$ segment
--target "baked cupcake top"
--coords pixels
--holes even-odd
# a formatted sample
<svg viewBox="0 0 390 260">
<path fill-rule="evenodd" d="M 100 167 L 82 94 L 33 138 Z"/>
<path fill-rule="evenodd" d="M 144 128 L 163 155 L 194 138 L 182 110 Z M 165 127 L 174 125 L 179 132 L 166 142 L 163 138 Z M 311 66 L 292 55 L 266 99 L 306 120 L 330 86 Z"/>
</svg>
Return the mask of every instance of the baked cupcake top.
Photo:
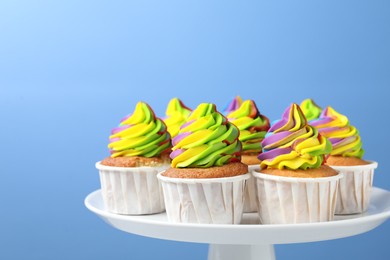
<svg viewBox="0 0 390 260">
<path fill-rule="evenodd" d="M 154 157 L 159 157 L 163 152 L 168 152 L 171 146 L 171 139 L 164 122 L 155 116 L 155 114 L 149 105 L 143 102 L 138 102 L 133 113 L 121 120 L 119 126 L 113 129 L 110 136 L 108 148 L 110 149 L 111 157 L 129 157 L 133 156 Z"/>
<path fill-rule="evenodd" d="M 191 113 L 184 124 L 180 128 L 178 135 L 172 139 L 173 148 L 170 156 L 172 160 L 171 168 L 206 168 L 216 166 L 221 166 L 233 162 L 239 162 L 240 160 L 242 146 L 238 138 L 239 134 L 238 128 L 227 120 L 222 114 L 218 112 L 214 104 L 206 103 L 202 103 Z"/>
<path fill-rule="evenodd" d="M 307 121 L 300 107 L 296 104 L 291 104 L 284 112 L 281 120 L 274 123 L 269 130 L 265 138 L 262 142 L 263 152 L 258 156 L 261 161 L 260 165 L 262 169 L 270 168 L 295 170 L 300 169 L 306 170 L 312 168 L 319 168 L 323 163 L 325 159 L 324 156 L 330 152 L 332 147 L 330 143 L 325 136 L 320 135 L 315 127 L 308 125 Z"/>
<path fill-rule="evenodd" d="M 267 132 L 270 127 L 269 119 L 265 116 L 261 115 L 254 101 L 252 100 L 246 100 L 234 111 L 230 112 L 227 116 L 228 120 L 238 127 L 240 131 L 239 139 L 242 143 L 242 153 L 249 154 L 258 154 L 262 152 L 261 142 L 264 138 Z"/>
<path fill-rule="evenodd" d="M 310 126 L 311 125 L 317 128 L 321 135 L 327 137 L 332 144 L 332 150 L 330 155 L 338 156 L 351 157 L 362 158 L 364 151 L 362 148 L 361 138 L 357 129 L 353 126 L 351 126 L 349 121 L 346 116 L 339 113 L 331 107 L 329 105 L 321 114 L 319 118 L 310 122 Z"/>
<path fill-rule="evenodd" d="M 318 118 L 320 115 L 322 111 L 322 108 L 317 105 L 312 99 L 306 99 L 301 102 L 300 107 L 307 120 L 310 121 Z"/>
<path fill-rule="evenodd" d="M 165 114 L 166 112 L 166 117 L 164 121 L 172 138 L 176 136 L 178 134 L 180 127 L 185 121 L 191 112 L 191 109 L 184 105 L 182 101 L 178 98 L 174 98 L 169 101 Z"/>
</svg>

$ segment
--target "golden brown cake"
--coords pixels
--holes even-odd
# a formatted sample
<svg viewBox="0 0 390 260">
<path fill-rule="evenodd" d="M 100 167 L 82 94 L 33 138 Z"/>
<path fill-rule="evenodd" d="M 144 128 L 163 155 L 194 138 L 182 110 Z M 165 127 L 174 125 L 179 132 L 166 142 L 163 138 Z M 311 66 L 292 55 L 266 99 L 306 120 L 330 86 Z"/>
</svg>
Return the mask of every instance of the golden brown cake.
<svg viewBox="0 0 390 260">
<path fill-rule="evenodd" d="M 337 156 L 330 155 L 327 159 L 326 165 L 327 164 L 331 166 L 348 166 L 365 165 L 370 163 L 360 158 L 355 157 L 351 157 Z"/>
<path fill-rule="evenodd" d="M 262 162 L 258 159 L 258 154 L 242 154 L 241 158 L 241 162 L 248 165 L 258 165 Z"/>
<path fill-rule="evenodd" d="M 218 166 L 207 168 L 170 168 L 165 171 L 162 175 L 167 177 L 178 178 L 216 178 L 231 177 L 240 175 L 248 173 L 248 166 L 239 162 L 235 163 L 230 163 L 222 166 Z"/>
<path fill-rule="evenodd" d="M 121 167 L 132 167 L 153 166 L 157 166 L 161 165 L 168 164 L 170 163 L 170 159 L 168 154 L 165 154 L 158 157 L 149 157 L 151 158 L 140 156 L 123 157 L 119 157 L 111 158 L 113 157 L 108 157 L 101 161 L 101 164 L 106 166 Z"/>
<path fill-rule="evenodd" d="M 323 165 L 318 168 L 309 169 L 305 170 L 301 169 L 292 170 L 286 169 L 281 170 L 274 168 L 269 168 L 261 170 L 261 173 L 272 175 L 288 177 L 309 178 L 315 178 L 328 177 L 335 176 L 339 173 L 337 171 L 326 165 Z"/>
</svg>

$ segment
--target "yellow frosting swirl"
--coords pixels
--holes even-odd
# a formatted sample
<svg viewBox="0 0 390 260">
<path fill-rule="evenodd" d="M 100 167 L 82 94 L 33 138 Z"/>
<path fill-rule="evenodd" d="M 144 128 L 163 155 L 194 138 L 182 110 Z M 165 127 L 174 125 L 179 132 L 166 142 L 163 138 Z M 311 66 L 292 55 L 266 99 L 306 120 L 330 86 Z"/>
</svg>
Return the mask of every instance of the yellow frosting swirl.
<svg viewBox="0 0 390 260">
<path fill-rule="evenodd" d="M 149 105 L 143 102 L 138 102 L 134 111 L 131 115 L 123 119 L 118 127 L 112 130 L 112 134 L 110 137 L 110 142 L 108 146 L 111 152 L 111 157 L 126 156 L 133 156 L 156 157 L 164 152 L 168 152 L 171 146 L 171 139 L 166 126 L 162 120 L 156 117 L 153 111 Z"/>
<path fill-rule="evenodd" d="M 262 143 L 263 151 L 258 157 L 261 161 L 260 168 L 294 169 L 292 170 L 299 169 L 318 168 L 324 163 L 324 156 L 330 152 L 332 147 L 327 138 L 319 134 L 317 129 L 307 124 L 307 121 L 300 108 L 297 104 L 293 104 L 286 109 L 281 120 L 272 125 Z"/>
<path fill-rule="evenodd" d="M 351 126 L 349 121 L 346 116 L 339 113 L 331 107 L 329 105 L 320 115 L 319 119 L 311 121 L 310 124 L 317 128 L 320 133 L 329 139 L 332 144 L 333 149 L 330 155 L 362 158 L 364 154 L 364 150 L 362 148 L 362 143 L 361 138 L 357 129 L 353 126 Z"/>
<path fill-rule="evenodd" d="M 184 123 L 191 112 L 191 111 L 192 110 L 185 106 L 181 100 L 177 98 L 172 98 L 174 99 L 171 99 L 167 107 L 166 112 L 166 117 L 164 121 L 172 138 L 176 136 L 178 133 L 181 125 Z"/>
</svg>

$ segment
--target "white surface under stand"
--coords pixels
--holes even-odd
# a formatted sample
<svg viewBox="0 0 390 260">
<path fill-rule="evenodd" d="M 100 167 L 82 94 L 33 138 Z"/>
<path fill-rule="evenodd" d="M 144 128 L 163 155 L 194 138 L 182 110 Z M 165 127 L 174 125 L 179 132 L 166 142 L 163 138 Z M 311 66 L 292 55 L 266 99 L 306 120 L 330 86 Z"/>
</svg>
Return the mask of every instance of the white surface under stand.
<svg viewBox="0 0 390 260">
<path fill-rule="evenodd" d="M 168 222 L 165 213 L 151 215 L 133 216 L 120 215 L 106 212 L 99 189 L 86 197 L 85 202 L 86 207 L 100 217 L 109 224 L 118 229 L 127 232 L 148 237 L 186 242 L 209 243 L 208 260 L 274 260 L 275 256 L 273 244 L 301 243 L 326 240 L 347 237 L 363 233 L 373 229 L 381 224 L 390 217 L 390 192 L 379 188 L 373 187 L 369 210 L 362 214 L 339 216 L 335 216 L 335 220 L 330 222 L 299 224 L 267 225 L 259 225 L 256 213 L 244 213 L 241 225 L 190 224 L 178 224 Z"/>
</svg>

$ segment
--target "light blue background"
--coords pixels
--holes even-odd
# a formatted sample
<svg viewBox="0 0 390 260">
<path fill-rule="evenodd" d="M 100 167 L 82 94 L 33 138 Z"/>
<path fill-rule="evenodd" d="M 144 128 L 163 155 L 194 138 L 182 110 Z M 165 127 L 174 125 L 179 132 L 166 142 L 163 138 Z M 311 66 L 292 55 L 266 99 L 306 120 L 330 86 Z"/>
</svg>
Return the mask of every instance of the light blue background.
<svg viewBox="0 0 390 260">
<path fill-rule="evenodd" d="M 255 100 L 262 113 L 272 120 L 278 118 L 289 104 L 311 96 L 322 106 L 330 105 L 348 116 L 352 124 L 360 130 L 366 152 L 365 158 L 379 161 L 374 184 L 390 191 L 389 120 L 390 54 L 390 1 L 359 1 L 148 1 L 44 1 L 2 0 L 0 4 L 0 140 L 1 147 L 0 212 L 0 259 L 207 259 L 207 245 L 160 240 L 129 234 L 113 229 L 85 208 L 83 202 L 86 195 L 99 188 L 100 183 L 94 163 L 108 155 L 107 142 L 110 131 L 124 115 L 132 112 L 137 101 L 142 100 L 148 102 L 159 116 L 163 116 L 168 101 L 173 97 L 179 97 L 190 107 L 194 108 L 201 102 L 214 102 L 220 110 L 236 95 Z M 354 237 L 322 242 L 276 246 L 276 259 L 390 259 L 389 247 L 390 221 L 375 230 Z"/>
</svg>

